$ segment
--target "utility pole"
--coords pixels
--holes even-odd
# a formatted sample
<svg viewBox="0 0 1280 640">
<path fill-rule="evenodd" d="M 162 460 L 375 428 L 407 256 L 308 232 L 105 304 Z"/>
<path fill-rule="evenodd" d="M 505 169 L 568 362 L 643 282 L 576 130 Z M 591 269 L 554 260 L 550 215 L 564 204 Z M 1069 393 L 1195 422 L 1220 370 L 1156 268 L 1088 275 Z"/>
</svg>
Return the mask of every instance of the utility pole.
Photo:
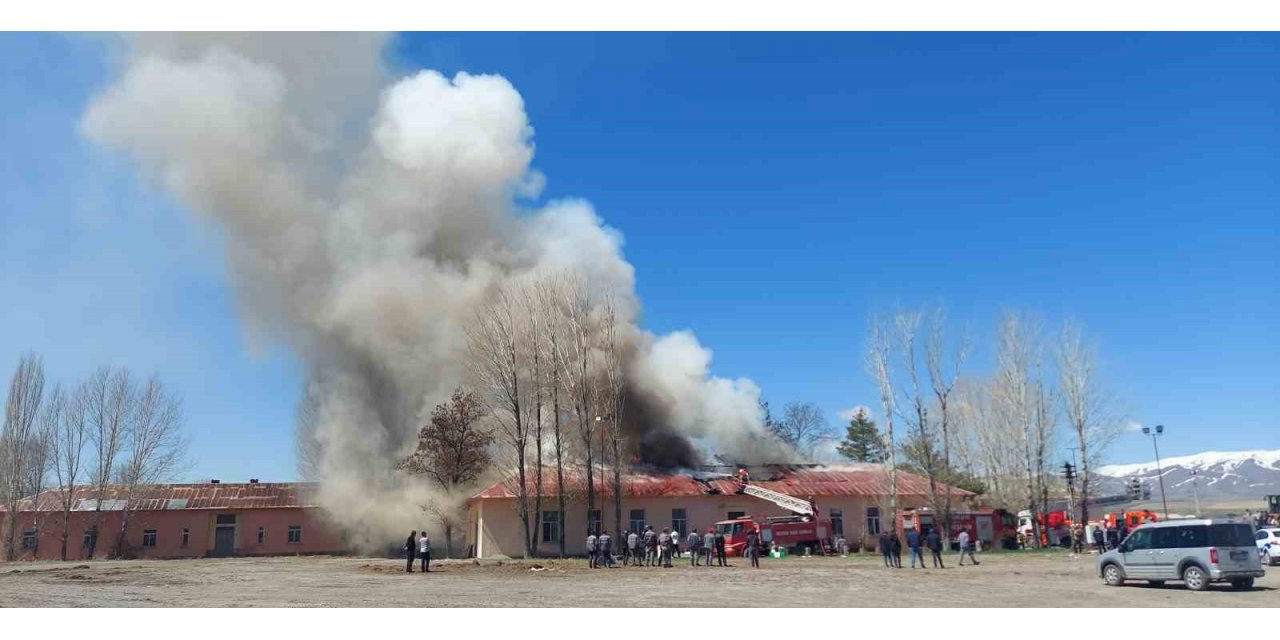
<svg viewBox="0 0 1280 640">
<path fill-rule="evenodd" d="M 1195 512 L 1197 518 L 1201 517 L 1200 505 L 1198 495 L 1198 470 L 1193 468 L 1191 472 L 1193 484 L 1193 489 L 1195 500 Z"/>
<path fill-rule="evenodd" d="M 1084 496 L 1082 496 L 1081 504 L 1076 507 L 1074 495 L 1074 489 L 1072 480 L 1068 480 L 1069 489 L 1071 490 L 1072 520 L 1078 522 L 1083 519 L 1084 507 Z M 1077 472 L 1079 468 L 1076 454 L 1077 448 L 1069 447 L 1072 457 L 1071 463 L 1073 468 L 1073 478 L 1078 477 Z"/>
<path fill-rule="evenodd" d="M 1167 521 L 1169 519 L 1165 490 L 1163 482 L 1163 477 L 1158 450 L 1157 437 L 1163 434 L 1163 425 L 1156 425 L 1153 432 L 1151 428 L 1145 426 L 1141 428 L 1144 435 L 1149 435 L 1152 439 L 1156 460 L 1158 477 L 1160 485 L 1164 516 Z"/>
<path fill-rule="evenodd" d="M 1070 512 L 1072 517 L 1073 522 L 1078 522 L 1075 506 L 1074 480 L 1076 477 L 1076 471 L 1074 465 L 1070 462 L 1063 462 L 1063 473 L 1069 492 L 1069 497 L 1071 508 Z"/>
</svg>

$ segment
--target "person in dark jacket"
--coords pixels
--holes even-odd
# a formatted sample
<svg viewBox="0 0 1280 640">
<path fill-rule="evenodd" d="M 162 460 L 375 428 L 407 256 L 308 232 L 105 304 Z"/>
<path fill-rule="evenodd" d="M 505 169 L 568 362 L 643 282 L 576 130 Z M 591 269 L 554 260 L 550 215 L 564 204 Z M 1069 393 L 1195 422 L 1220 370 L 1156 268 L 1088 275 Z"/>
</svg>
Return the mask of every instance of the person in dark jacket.
<svg viewBox="0 0 1280 640">
<path fill-rule="evenodd" d="M 408 540 L 404 540 L 404 571 L 413 573 L 413 559 L 417 558 L 417 531 L 410 531 L 408 534 Z"/>
<path fill-rule="evenodd" d="M 941 537 L 936 527 L 927 534 L 925 541 L 926 546 L 930 549 L 934 568 L 945 568 L 941 555 L 942 547 Z"/>
<path fill-rule="evenodd" d="M 1105 541 L 1105 535 L 1102 527 L 1098 526 L 1093 528 L 1092 534 L 1094 546 L 1099 554 L 1106 552 Z"/>
<path fill-rule="evenodd" d="M 893 566 L 896 568 L 902 568 L 901 555 L 902 546 L 900 538 L 895 534 L 891 535 L 890 546 L 893 558 Z"/>
<path fill-rule="evenodd" d="M 919 568 L 924 568 L 924 563 L 921 546 L 922 542 L 921 537 L 918 531 L 914 529 L 907 530 L 906 538 L 910 556 L 911 568 L 916 568 L 917 557 L 919 560 Z"/>
<path fill-rule="evenodd" d="M 606 568 L 614 568 L 614 562 L 612 546 L 612 540 L 607 530 L 602 530 L 600 534 L 597 538 L 598 555 L 599 559 L 597 562 L 598 567 L 601 561 Z"/>
<path fill-rule="evenodd" d="M 589 568 L 597 568 L 598 564 L 598 557 L 597 553 L 598 545 L 598 539 L 593 530 L 588 530 L 588 535 L 586 539 L 586 551 L 589 564 Z"/>
<path fill-rule="evenodd" d="M 882 557 L 883 562 L 885 567 L 892 567 L 893 565 L 892 561 L 890 537 L 888 532 L 881 532 L 878 537 L 878 544 Z"/>
<path fill-rule="evenodd" d="M 706 562 L 704 566 L 708 567 L 712 566 L 712 560 L 716 544 L 716 539 L 719 535 L 715 533 L 714 527 L 710 527 L 703 539 L 703 543 L 705 554 L 705 558 Z"/>
<path fill-rule="evenodd" d="M 646 525 L 642 538 L 645 556 L 645 566 L 652 566 L 656 565 L 657 559 L 657 533 L 653 530 L 651 525 Z"/>
<path fill-rule="evenodd" d="M 698 533 L 696 528 L 691 528 L 689 534 L 686 538 L 688 547 L 690 552 L 691 566 L 698 566 L 698 559 L 702 549 L 702 540 Z"/>
<path fill-rule="evenodd" d="M 717 558 L 717 566 L 723 567 L 727 566 L 726 545 L 725 535 L 721 534 L 717 534 L 715 541 L 715 550 Z"/>
<path fill-rule="evenodd" d="M 750 559 L 752 567 L 759 568 L 760 544 L 760 534 L 758 526 L 757 528 L 748 533 L 746 539 L 746 546 L 745 550 Z"/>
</svg>

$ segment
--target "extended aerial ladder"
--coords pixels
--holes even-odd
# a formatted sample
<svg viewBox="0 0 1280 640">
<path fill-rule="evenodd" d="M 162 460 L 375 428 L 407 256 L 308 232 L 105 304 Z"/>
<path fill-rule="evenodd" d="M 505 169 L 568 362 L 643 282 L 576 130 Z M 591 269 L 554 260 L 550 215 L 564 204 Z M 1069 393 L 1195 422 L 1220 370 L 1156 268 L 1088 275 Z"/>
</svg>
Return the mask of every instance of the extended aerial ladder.
<svg viewBox="0 0 1280 640">
<path fill-rule="evenodd" d="M 741 486 L 741 492 L 773 503 L 787 510 L 803 516 L 809 516 L 816 521 L 817 517 L 809 501 L 754 485 L 748 483 Z"/>
</svg>

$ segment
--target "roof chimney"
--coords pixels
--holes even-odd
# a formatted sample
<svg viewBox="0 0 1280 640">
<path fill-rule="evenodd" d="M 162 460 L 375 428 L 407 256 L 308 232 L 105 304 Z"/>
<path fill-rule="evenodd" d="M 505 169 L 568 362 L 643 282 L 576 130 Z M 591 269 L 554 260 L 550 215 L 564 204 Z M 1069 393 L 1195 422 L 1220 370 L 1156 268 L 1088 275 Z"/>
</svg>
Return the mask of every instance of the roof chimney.
<svg viewBox="0 0 1280 640">
<path fill-rule="evenodd" d="M 255 478 L 252 478 L 249 480 L 250 484 L 257 484 L 259 483 L 259 479 Z"/>
<path fill-rule="evenodd" d="M 220 482 L 220 480 L 216 479 L 211 479 L 210 482 L 210 484 L 219 484 Z"/>
</svg>

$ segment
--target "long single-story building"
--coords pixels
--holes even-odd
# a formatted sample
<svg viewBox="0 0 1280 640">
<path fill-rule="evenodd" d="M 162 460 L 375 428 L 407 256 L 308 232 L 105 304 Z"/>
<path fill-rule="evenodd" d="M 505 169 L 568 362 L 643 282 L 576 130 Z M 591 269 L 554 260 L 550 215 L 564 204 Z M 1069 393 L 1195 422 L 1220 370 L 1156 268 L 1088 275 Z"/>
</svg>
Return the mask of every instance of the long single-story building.
<svg viewBox="0 0 1280 640">
<path fill-rule="evenodd" d="M 149 487 L 131 501 L 123 548 L 126 556 L 142 558 L 173 558 L 340 553 L 348 548 L 337 531 L 327 525 L 322 511 L 309 499 L 311 485 L 296 483 L 251 483 L 166 484 Z M 94 487 L 78 486 L 74 491 L 68 529 L 67 559 L 110 558 L 118 551 L 126 501 L 123 487 L 110 487 L 102 496 Z M 18 529 L 15 533 L 16 560 L 60 560 L 63 530 L 63 494 L 56 488 L 21 501 L 18 511 Z M 8 514 L 0 506 L 0 532 L 6 532 Z"/>
<path fill-rule="evenodd" d="M 622 530 L 641 530 L 648 524 L 659 530 L 667 526 L 685 535 L 693 529 L 704 531 L 716 522 L 747 516 L 758 520 L 792 514 L 771 502 L 738 493 L 738 482 L 726 476 L 695 473 L 669 474 L 630 472 L 623 475 Z M 872 538 L 890 525 L 886 504 L 889 492 L 889 473 L 883 465 L 834 466 L 798 465 L 752 468 L 750 483 L 800 499 L 814 498 L 821 519 L 831 519 L 833 535 L 843 536 L 852 544 Z M 523 528 L 519 519 L 514 482 L 508 480 L 494 484 L 468 499 L 467 543 L 477 557 L 524 557 Z M 558 510 L 554 472 L 544 469 L 542 513 L 533 514 L 533 486 L 528 487 L 530 516 L 539 555 L 552 556 L 558 552 L 559 522 L 564 519 L 567 553 L 585 554 L 587 515 L 584 484 L 577 479 L 567 488 L 567 514 Z M 897 475 L 899 508 L 926 507 L 930 487 L 926 478 L 899 470 Z M 592 512 L 593 528 L 614 529 L 614 501 L 607 477 L 604 488 L 596 477 L 597 509 Z M 957 506 L 975 494 L 940 484 L 937 489 Z"/>
</svg>

